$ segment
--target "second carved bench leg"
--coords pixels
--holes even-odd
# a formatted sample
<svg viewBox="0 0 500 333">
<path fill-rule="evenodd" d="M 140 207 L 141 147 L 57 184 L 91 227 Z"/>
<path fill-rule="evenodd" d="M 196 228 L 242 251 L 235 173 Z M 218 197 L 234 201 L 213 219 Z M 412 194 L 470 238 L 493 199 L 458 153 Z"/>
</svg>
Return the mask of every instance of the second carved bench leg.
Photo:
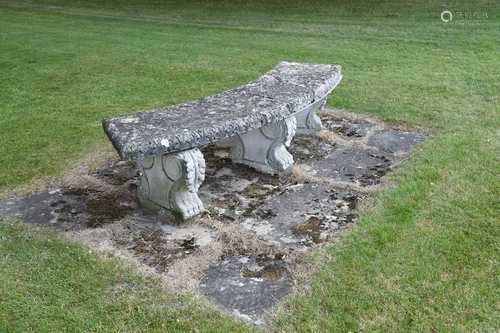
<svg viewBox="0 0 500 333">
<path fill-rule="evenodd" d="M 322 129 L 322 125 L 321 120 L 316 113 L 317 111 L 321 110 L 326 103 L 326 98 L 317 101 L 310 105 L 304 110 L 296 114 L 297 124 L 297 134 L 311 134 L 316 132 Z"/>
<path fill-rule="evenodd" d="M 286 149 L 290 144 L 295 134 L 297 123 L 294 115 L 281 121 L 275 122 L 236 137 L 232 138 L 231 143 L 231 157 L 234 163 L 244 164 L 264 173 L 271 174 L 277 174 L 291 169 L 294 163 L 293 157 Z"/>
<path fill-rule="evenodd" d="M 149 157 L 138 163 L 141 173 L 140 182 L 138 192 L 139 198 L 142 204 L 149 208 L 157 209 L 164 208 L 171 210 L 181 215 L 183 219 L 187 219 L 196 215 L 203 211 L 203 205 L 197 194 L 198 190 L 204 179 L 205 175 L 205 162 L 202 154 L 199 149 L 192 149 L 186 151 L 170 154 Z"/>
</svg>

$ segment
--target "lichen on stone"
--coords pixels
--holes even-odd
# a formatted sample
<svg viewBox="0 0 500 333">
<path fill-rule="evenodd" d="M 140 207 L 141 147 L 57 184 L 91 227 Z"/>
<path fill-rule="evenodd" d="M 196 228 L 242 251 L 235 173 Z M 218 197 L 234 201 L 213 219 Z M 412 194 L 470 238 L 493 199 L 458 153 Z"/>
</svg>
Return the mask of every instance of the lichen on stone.
<svg viewBox="0 0 500 333">
<path fill-rule="evenodd" d="M 122 158 L 132 160 L 140 160 L 148 156 L 181 151 L 217 142 L 285 118 L 301 111 L 313 102 L 325 97 L 335 88 L 342 78 L 340 65 L 309 64 L 286 62 L 281 62 L 276 67 L 250 83 L 218 94 L 174 106 L 161 108 L 130 115 L 103 120 L 103 129 Z"/>
</svg>

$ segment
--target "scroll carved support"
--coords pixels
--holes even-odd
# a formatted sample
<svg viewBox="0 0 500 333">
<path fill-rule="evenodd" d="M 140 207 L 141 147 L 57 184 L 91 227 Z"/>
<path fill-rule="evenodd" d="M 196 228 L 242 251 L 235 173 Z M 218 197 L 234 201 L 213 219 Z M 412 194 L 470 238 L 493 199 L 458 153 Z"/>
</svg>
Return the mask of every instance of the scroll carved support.
<svg viewBox="0 0 500 333">
<path fill-rule="evenodd" d="M 321 110 L 326 103 L 326 97 L 315 102 L 310 105 L 305 109 L 299 112 L 295 115 L 297 120 L 297 134 L 311 134 L 316 132 L 322 129 L 322 125 L 321 120 L 316 113 L 317 111 Z"/>
<path fill-rule="evenodd" d="M 297 123 L 295 115 L 282 120 L 234 137 L 231 141 L 231 157 L 234 163 L 247 165 L 261 172 L 269 174 L 276 174 L 290 170 L 293 165 L 293 157 L 286 149 L 290 144 L 295 134 Z"/>
<path fill-rule="evenodd" d="M 157 209 L 165 208 L 180 214 L 183 219 L 188 219 L 202 212 L 204 208 L 202 203 L 198 196 L 197 192 L 205 177 L 205 161 L 202 154 L 198 148 L 171 154 L 152 156 L 138 162 L 141 173 L 140 182 L 138 192 L 140 202 L 148 208 Z"/>
</svg>

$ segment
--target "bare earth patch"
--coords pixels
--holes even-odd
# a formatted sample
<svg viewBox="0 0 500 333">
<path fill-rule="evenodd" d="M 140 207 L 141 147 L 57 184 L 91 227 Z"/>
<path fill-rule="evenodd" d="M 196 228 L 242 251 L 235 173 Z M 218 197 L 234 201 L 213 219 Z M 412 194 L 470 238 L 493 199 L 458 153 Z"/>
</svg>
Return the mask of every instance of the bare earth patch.
<svg viewBox="0 0 500 333">
<path fill-rule="evenodd" d="M 246 167 L 231 164 L 228 151 L 208 146 L 204 150 L 207 166 L 205 182 L 199 192 L 207 210 L 201 216 L 187 223 L 179 224 L 169 213 L 153 214 L 140 208 L 136 199 L 137 173 L 134 163 L 110 159 L 99 168 L 78 168 L 70 172 L 49 190 L 25 196 L 12 196 L 0 201 L 0 215 L 16 216 L 26 223 L 39 224 L 63 230 L 70 238 L 80 242 L 94 251 L 122 258 L 145 274 L 152 274 L 160 278 L 166 288 L 181 291 L 193 291 L 205 296 L 220 308 L 262 327 L 280 299 L 287 295 L 307 268 L 302 258 L 311 250 L 329 243 L 351 227 L 357 220 L 356 208 L 359 202 L 381 183 L 382 178 L 409 153 L 413 146 L 424 139 L 425 135 L 419 131 L 391 127 L 376 120 L 344 112 L 326 110 L 321 113 L 324 129 L 316 135 L 295 137 L 290 150 L 296 161 L 292 174 L 275 177 L 260 174 Z"/>
</svg>

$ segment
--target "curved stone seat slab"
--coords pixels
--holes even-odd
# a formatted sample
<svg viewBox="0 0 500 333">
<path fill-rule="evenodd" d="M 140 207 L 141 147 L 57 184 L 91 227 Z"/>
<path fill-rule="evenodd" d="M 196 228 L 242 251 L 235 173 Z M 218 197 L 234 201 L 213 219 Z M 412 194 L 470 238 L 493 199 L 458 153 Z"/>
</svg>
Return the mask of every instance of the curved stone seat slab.
<svg viewBox="0 0 500 333">
<path fill-rule="evenodd" d="M 341 67 L 336 65 L 281 62 L 273 69 L 269 71 L 256 80 L 244 85 L 216 95 L 177 105 L 104 120 L 103 125 L 105 132 L 122 158 L 132 160 L 142 160 L 149 156 L 167 154 L 195 148 L 233 137 L 284 119 L 304 110 L 314 102 L 325 98 L 342 80 Z"/>
</svg>

